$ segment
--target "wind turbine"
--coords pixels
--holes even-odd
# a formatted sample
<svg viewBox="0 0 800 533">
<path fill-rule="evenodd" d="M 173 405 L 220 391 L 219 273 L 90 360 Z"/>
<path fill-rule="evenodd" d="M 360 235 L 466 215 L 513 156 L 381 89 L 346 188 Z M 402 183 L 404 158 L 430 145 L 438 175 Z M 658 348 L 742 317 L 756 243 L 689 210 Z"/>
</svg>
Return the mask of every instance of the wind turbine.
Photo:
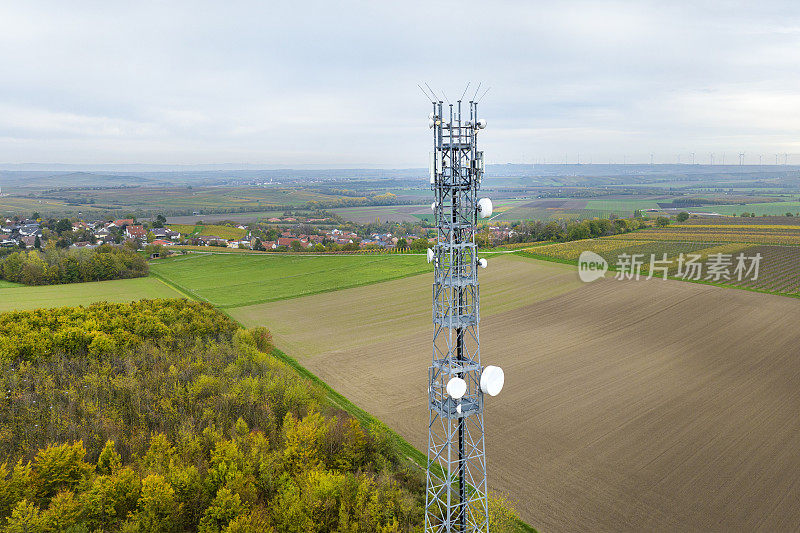
<svg viewBox="0 0 800 533">
<path fill-rule="evenodd" d="M 739 155 L 739 166 L 743 166 L 743 162 L 744 156 L 745 154 L 742 152 L 740 152 Z"/>
</svg>

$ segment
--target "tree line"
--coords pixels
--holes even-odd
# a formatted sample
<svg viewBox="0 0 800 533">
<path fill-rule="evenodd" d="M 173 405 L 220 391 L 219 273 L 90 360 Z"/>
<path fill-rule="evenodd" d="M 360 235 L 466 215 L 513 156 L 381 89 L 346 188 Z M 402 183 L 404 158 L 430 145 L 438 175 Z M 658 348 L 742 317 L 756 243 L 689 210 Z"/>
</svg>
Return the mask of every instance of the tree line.
<svg viewBox="0 0 800 533">
<path fill-rule="evenodd" d="M 403 456 L 391 431 L 380 423 L 362 424 L 330 403 L 319 385 L 302 378 L 273 355 L 271 337 L 266 328 L 243 329 L 207 304 L 182 300 L 147 300 L 128 304 L 107 304 L 0 314 L 0 391 L 0 473 L 0 526 L 6 531 L 70 531 L 329 532 L 421 532 L 424 516 L 424 473 Z M 490 515 L 496 531 L 512 531 L 517 517 L 493 498 Z"/>
<path fill-rule="evenodd" d="M 14 252 L 0 258 L 0 278 L 8 281 L 30 285 L 44 285 L 121 279 L 147 276 L 149 268 L 144 257 L 129 248 L 106 245 L 91 249 L 62 249 L 51 245 L 43 251 L 35 250 Z"/>
<path fill-rule="evenodd" d="M 547 241 L 562 242 L 607 236 L 629 232 L 646 227 L 645 219 L 637 218 L 629 219 L 617 218 L 615 219 L 565 220 L 551 221 L 547 222 L 539 221 L 525 221 L 512 225 L 515 235 L 504 240 L 505 243 L 518 243 Z M 478 237 L 488 241 L 488 230 L 484 230 Z"/>
</svg>

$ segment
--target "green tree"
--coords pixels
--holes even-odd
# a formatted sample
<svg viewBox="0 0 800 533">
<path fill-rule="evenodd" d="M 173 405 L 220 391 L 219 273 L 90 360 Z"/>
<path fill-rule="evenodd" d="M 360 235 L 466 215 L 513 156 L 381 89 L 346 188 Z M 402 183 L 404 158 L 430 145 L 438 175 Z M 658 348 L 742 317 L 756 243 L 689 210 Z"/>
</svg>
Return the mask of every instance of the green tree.
<svg viewBox="0 0 800 533">
<path fill-rule="evenodd" d="M 142 530 L 150 532 L 168 532 L 174 530 L 181 513 L 180 504 L 176 499 L 175 490 L 161 475 L 152 474 L 142 479 L 141 495 L 138 501 L 138 509 L 136 517 Z"/>
<path fill-rule="evenodd" d="M 410 247 L 413 251 L 418 252 L 423 252 L 429 247 L 429 243 L 427 239 L 420 238 L 412 241 Z"/>
<path fill-rule="evenodd" d="M 199 523 L 198 530 L 199 533 L 217 533 L 223 531 L 233 519 L 245 513 L 247 509 L 238 494 L 234 494 L 227 487 L 223 487 L 217 493 L 215 498 L 204 514 Z"/>
<path fill-rule="evenodd" d="M 121 466 L 121 457 L 117 452 L 115 448 L 115 442 L 112 440 L 108 440 L 105 445 L 99 456 L 96 469 L 97 473 L 105 475 L 109 475 L 115 473 Z"/>
<path fill-rule="evenodd" d="M 82 506 L 89 526 L 95 528 L 111 529 L 110 525 L 118 524 L 127 517 L 129 513 L 135 509 L 140 495 L 141 481 L 132 468 L 123 466 L 115 475 L 101 475 L 94 478 L 91 484 L 81 495 Z"/>
<path fill-rule="evenodd" d="M 660 216 L 656 218 L 656 225 L 660 227 L 664 227 L 668 225 L 669 225 L 670 221 L 668 217 Z"/>
<path fill-rule="evenodd" d="M 689 219 L 689 213 L 684 211 L 685 212 L 680 212 L 676 217 L 677 221 L 682 222 L 683 222 Z"/>
<path fill-rule="evenodd" d="M 44 533 L 46 529 L 46 520 L 38 508 L 33 504 L 24 498 L 14 508 L 4 531 L 8 533 Z"/>
<path fill-rule="evenodd" d="M 72 491 L 63 491 L 56 494 L 52 499 L 49 506 L 44 514 L 46 522 L 46 529 L 48 533 L 66 531 L 77 533 L 89 532 L 82 525 L 82 506 L 80 501 Z"/>
<path fill-rule="evenodd" d="M 58 221 L 55 225 L 54 229 L 59 235 L 65 232 L 72 232 L 72 224 L 70 220 L 65 218 Z"/>
<path fill-rule="evenodd" d="M 81 440 L 72 444 L 52 445 L 38 453 L 33 463 L 33 476 L 36 495 L 41 501 L 49 501 L 59 490 L 72 490 L 93 471 L 93 467 L 84 461 L 86 451 Z"/>
</svg>

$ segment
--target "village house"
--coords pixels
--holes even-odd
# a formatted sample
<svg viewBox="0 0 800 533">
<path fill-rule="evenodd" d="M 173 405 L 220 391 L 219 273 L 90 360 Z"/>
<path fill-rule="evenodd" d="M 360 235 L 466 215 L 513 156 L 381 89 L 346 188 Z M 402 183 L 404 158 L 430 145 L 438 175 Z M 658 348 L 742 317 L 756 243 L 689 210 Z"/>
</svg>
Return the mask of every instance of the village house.
<svg viewBox="0 0 800 533">
<path fill-rule="evenodd" d="M 120 228 L 124 226 L 133 225 L 135 220 L 131 219 L 120 219 L 114 221 L 107 224 L 106 227 L 113 227 Z"/>
<path fill-rule="evenodd" d="M 30 224 L 25 224 L 18 228 L 18 231 L 21 236 L 31 236 L 33 237 L 42 235 L 41 226 L 37 223 Z"/>
<path fill-rule="evenodd" d="M 147 232 L 142 225 L 128 225 L 125 230 L 125 234 L 128 238 L 137 239 L 143 239 L 147 237 Z"/>
<path fill-rule="evenodd" d="M 84 230 L 91 229 L 91 225 L 87 223 L 84 221 L 80 221 L 78 222 L 72 223 L 72 227 L 73 231 Z"/>
<path fill-rule="evenodd" d="M 197 236 L 193 239 L 198 242 L 198 244 L 205 246 L 209 246 L 213 244 L 221 246 L 228 246 L 228 240 L 217 236 Z"/>
<path fill-rule="evenodd" d="M 159 239 L 163 239 L 178 240 L 181 238 L 181 233 L 168 228 L 153 228 L 151 231 L 155 238 Z"/>
<path fill-rule="evenodd" d="M 94 232 L 95 238 L 99 241 L 107 242 L 113 240 L 114 235 L 112 233 L 108 228 L 103 228 Z"/>
</svg>

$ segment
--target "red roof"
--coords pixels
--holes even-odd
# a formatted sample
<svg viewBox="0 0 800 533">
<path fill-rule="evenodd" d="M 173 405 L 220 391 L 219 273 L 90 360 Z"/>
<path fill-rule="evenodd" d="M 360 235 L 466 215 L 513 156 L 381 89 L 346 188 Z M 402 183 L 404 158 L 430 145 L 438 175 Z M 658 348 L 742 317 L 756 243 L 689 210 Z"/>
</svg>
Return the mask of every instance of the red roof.
<svg viewBox="0 0 800 533">
<path fill-rule="evenodd" d="M 146 237 L 147 233 L 143 226 L 139 225 L 137 226 L 129 225 L 126 229 L 126 233 L 131 237 Z"/>
</svg>

